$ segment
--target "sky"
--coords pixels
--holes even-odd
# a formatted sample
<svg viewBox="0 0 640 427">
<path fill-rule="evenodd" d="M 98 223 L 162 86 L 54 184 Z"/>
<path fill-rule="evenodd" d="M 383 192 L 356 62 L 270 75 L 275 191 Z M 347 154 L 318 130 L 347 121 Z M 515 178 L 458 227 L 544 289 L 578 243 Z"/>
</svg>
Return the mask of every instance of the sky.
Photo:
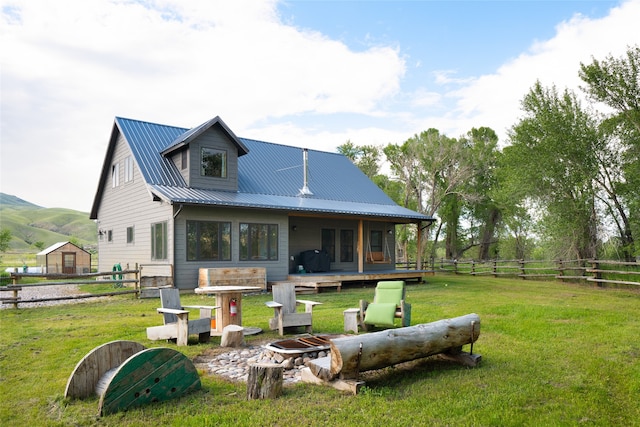
<svg viewBox="0 0 640 427">
<path fill-rule="evenodd" d="M 579 64 L 624 54 L 629 46 L 640 44 L 640 0 L 554 1 L 442 1 L 146 0 L 0 0 L 0 191 L 45 207 L 62 207 L 87 212 L 91 209 L 115 116 L 187 128 L 192 128 L 218 115 L 240 137 L 332 152 L 347 141 L 360 145 L 400 144 L 429 127 L 456 138 L 477 127 L 490 127 L 499 134 L 501 147 L 509 144 L 507 132 L 522 116 L 519 103 L 538 79 L 544 85 L 580 92 Z"/>
</svg>

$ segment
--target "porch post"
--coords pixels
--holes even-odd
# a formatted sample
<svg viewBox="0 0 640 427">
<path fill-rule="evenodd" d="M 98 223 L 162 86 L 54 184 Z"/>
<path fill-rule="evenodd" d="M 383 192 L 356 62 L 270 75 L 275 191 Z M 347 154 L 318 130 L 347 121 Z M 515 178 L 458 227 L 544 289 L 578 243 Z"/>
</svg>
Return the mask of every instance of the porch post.
<svg viewBox="0 0 640 427">
<path fill-rule="evenodd" d="M 417 243 L 416 266 L 416 270 L 421 270 L 422 268 L 422 262 L 421 257 L 422 253 L 421 249 L 422 241 L 422 236 L 421 221 L 417 221 L 416 225 L 417 227 Z"/>
<path fill-rule="evenodd" d="M 364 243 L 363 228 L 363 221 L 361 218 L 358 223 L 358 236 L 357 245 L 358 267 L 358 272 L 363 274 L 364 268 L 364 246 L 363 241 Z"/>
</svg>

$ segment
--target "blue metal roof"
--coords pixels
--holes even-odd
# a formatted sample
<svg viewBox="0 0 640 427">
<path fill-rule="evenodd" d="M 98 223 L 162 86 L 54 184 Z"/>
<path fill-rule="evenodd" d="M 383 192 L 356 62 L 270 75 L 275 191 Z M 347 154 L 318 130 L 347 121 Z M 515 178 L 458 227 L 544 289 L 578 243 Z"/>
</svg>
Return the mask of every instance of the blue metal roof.
<svg viewBox="0 0 640 427">
<path fill-rule="evenodd" d="M 238 158 L 238 191 L 234 192 L 189 188 L 177 168 L 162 152 L 169 152 L 182 142 L 191 139 L 194 133 L 201 133 L 203 124 L 192 130 L 122 118 L 116 118 L 116 125 L 128 143 L 144 178 L 154 194 L 172 203 L 177 203 L 273 209 L 302 212 L 360 215 L 408 220 L 432 220 L 427 216 L 399 206 L 391 199 L 344 155 L 308 149 L 308 186 L 313 195 L 299 196 L 304 183 L 303 168 L 303 150 L 299 148 L 237 137 L 239 149 L 246 149 L 246 153 Z M 222 121 L 216 118 L 224 129 L 229 130 Z"/>
</svg>

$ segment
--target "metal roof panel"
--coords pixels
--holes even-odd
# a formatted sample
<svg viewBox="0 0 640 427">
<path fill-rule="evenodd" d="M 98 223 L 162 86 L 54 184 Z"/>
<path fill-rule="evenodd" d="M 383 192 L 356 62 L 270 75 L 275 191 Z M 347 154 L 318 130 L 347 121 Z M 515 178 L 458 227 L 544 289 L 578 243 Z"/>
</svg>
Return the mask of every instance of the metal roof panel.
<svg viewBox="0 0 640 427">
<path fill-rule="evenodd" d="M 174 163 L 161 153 L 177 141 L 189 136 L 190 129 L 162 125 L 122 118 L 115 118 L 118 128 L 128 142 L 143 177 L 154 193 L 170 202 L 179 203 L 287 210 L 305 212 L 363 215 L 411 220 L 432 220 L 427 216 L 399 206 L 391 199 L 346 157 L 338 153 L 331 153 L 308 149 L 307 183 L 312 195 L 300 195 L 304 184 L 303 149 L 295 147 L 242 138 L 237 138 L 249 152 L 238 158 L 238 192 L 234 192 L 189 188 Z"/>
</svg>

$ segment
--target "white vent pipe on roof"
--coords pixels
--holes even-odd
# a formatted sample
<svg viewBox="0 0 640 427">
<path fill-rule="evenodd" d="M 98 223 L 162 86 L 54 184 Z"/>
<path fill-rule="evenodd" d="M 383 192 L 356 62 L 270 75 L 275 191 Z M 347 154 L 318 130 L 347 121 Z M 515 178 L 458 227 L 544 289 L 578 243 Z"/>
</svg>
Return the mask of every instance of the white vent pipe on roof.
<svg viewBox="0 0 640 427">
<path fill-rule="evenodd" d="M 308 186 L 308 151 L 305 147 L 303 150 L 303 187 L 300 191 L 299 196 L 312 196 L 313 194 L 310 190 Z"/>
</svg>

